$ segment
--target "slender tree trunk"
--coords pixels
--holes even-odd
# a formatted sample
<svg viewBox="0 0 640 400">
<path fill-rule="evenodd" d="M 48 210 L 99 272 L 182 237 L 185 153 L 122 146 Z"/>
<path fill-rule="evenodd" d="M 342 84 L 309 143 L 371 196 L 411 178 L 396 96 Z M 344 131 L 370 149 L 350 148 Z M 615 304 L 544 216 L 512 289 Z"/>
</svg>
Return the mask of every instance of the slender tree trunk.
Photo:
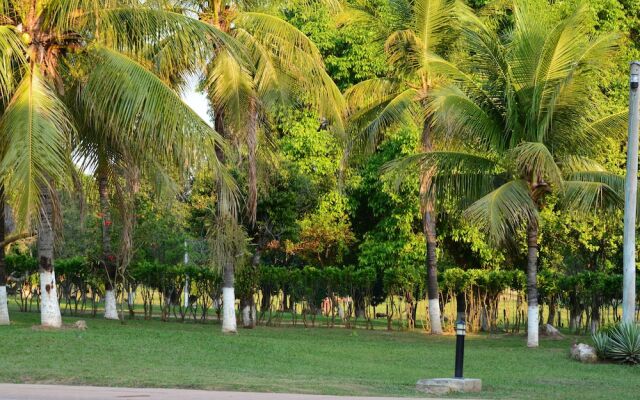
<svg viewBox="0 0 640 400">
<path fill-rule="evenodd" d="M 62 326 L 61 314 L 58 299 L 53 262 L 54 254 L 54 220 L 53 201 L 51 189 L 44 185 L 41 189 L 42 195 L 39 227 L 37 245 L 38 249 L 39 265 L 40 290 L 41 296 L 40 306 L 41 310 L 41 325 L 45 326 L 58 328 Z"/>
<path fill-rule="evenodd" d="M 115 290 L 114 286 L 116 269 L 115 257 L 112 251 L 111 240 L 111 227 L 112 223 L 110 209 L 108 187 L 108 178 L 103 168 L 98 168 L 98 182 L 99 196 L 102 219 L 102 258 L 106 276 L 104 281 L 105 287 L 105 312 L 104 317 L 107 319 L 118 320 L 117 304 Z"/>
<path fill-rule="evenodd" d="M 547 320 L 547 324 L 551 325 L 553 326 L 555 322 L 556 306 L 556 301 L 555 296 L 552 296 L 549 300 L 549 305 L 548 303 L 549 311 Z"/>
<path fill-rule="evenodd" d="M 258 117 L 255 97 L 250 99 L 249 110 L 249 122 L 247 136 L 248 160 L 248 184 L 247 207 L 247 212 L 251 225 L 255 224 L 257 216 L 258 189 L 257 188 L 257 143 L 258 139 L 257 124 Z"/>
<path fill-rule="evenodd" d="M 224 267 L 223 272 L 223 316 L 222 331 L 225 333 L 237 333 L 237 326 L 235 308 L 234 274 L 234 265 L 228 262 Z"/>
<path fill-rule="evenodd" d="M 539 311 L 538 300 L 537 277 L 538 249 L 538 224 L 536 220 L 531 220 L 527 228 L 527 243 L 528 247 L 527 266 L 527 282 L 528 312 L 527 347 L 538 347 L 539 343 L 538 339 L 539 333 Z"/>
<path fill-rule="evenodd" d="M 431 334 L 442 335 L 441 313 L 439 301 L 439 291 L 437 279 L 437 261 L 436 250 L 437 244 L 436 225 L 435 202 L 432 185 L 432 170 L 422 170 L 420 178 L 420 188 L 421 206 L 423 215 L 423 232 L 425 237 L 426 249 L 426 261 L 428 280 L 428 294 L 429 312 L 431 328 Z M 433 150 L 431 135 L 431 119 L 428 118 L 424 120 L 421 142 L 422 152 L 429 152 Z"/>
<path fill-rule="evenodd" d="M 237 333 L 237 326 L 235 310 L 235 289 L 234 291 L 235 270 L 233 261 L 228 260 L 223 265 L 223 286 L 222 290 L 223 298 L 223 310 L 222 332 L 227 333 Z M 224 138 L 226 137 L 222 110 L 216 109 L 214 121 L 214 125 L 217 132 Z M 216 156 L 221 163 L 225 163 L 225 158 L 221 148 L 216 148 Z M 218 182 L 218 193 L 222 193 L 222 183 Z M 219 208 L 218 213 L 222 213 L 227 212 Z"/>
<path fill-rule="evenodd" d="M 7 279 L 6 275 L 5 252 L 5 246 L 0 244 L 0 325 L 10 325 L 10 319 L 8 309 L 8 302 L 6 286 Z M 5 206 L 4 187 L 0 185 L 0 243 L 4 242 L 5 238 Z"/>
<path fill-rule="evenodd" d="M 256 319 L 256 305 L 253 290 L 249 293 L 247 293 L 245 298 L 241 300 L 241 305 L 243 321 L 243 327 L 249 329 L 255 328 L 257 323 Z M 260 249 L 256 249 L 251 261 L 252 270 L 254 274 L 260 262 Z"/>
</svg>

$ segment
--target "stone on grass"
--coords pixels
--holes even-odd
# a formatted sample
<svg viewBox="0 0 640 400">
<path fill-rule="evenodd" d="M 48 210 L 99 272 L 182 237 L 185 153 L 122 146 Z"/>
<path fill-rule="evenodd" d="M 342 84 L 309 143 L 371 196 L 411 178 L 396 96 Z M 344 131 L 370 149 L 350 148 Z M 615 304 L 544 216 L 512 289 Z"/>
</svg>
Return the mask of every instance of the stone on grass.
<svg viewBox="0 0 640 400">
<path fill-rule="evenodd" d="M 459 392 L 480 392 L 482 387 L 481 379 L 461 378 L 438 378 L 436 379 L 423 379 L 418 381 L 416 385 L 416 390 L 429 394 L 441 395 Z"/>
<path fill-rule="evenodd" d="M 87 326 L 86 321 L 83 320 L 79 320 L 75 322 L 74 325 L 75 328 L 81 330 L 86 330 L 87 328 Z"/>
<path fill-rule="evenodd" d="M 594 363 L 598 361 L 598 358 L 595 350 L 593 347 L 583 343 L 573 344 L 571 351 L 571 357 L 576 360 L 585 363 Z"/>
<path fill-rule="evenodd" d="M 547 324 L 540 328 L 542 334 L 550 338 L 555 339 L 563 339 L 564 337 L 560 332 L 560 331 L 550 324 Z"/>
</svg>

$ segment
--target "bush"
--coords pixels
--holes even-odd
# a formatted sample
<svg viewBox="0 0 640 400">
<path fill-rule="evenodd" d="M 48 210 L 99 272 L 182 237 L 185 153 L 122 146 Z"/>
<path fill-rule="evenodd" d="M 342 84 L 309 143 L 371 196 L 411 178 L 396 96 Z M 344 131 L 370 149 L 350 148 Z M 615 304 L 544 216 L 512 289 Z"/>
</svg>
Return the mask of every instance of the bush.
<svg viewBox="0 0 640 400">
<path fill-rule="evenodd" d="M 596 332 L 592 337 L 597 356 L 601 359 L 604 360 L 608 358 L 608 350 L 610 346 L 610 340 L 609 335 L 605 332 Z"/>
<path fill-rule="evenodd" d="M 632 364 L 640 364 L 640 326 L 633 324 L 620 324 L 610 334 L 610 344 L 607 353 L 609 358 L 617 362 Z"/>
<path fill-rule="evenodd" d="M 640 326 L 635 324 L 623 324 L 618 325 L 613 328 L 602 330 L 593 336 L 594 345 L 598 356 L 602 359 L 608 359 L 619 363 L 628 364 L 640 364 Z"/>
</svg>

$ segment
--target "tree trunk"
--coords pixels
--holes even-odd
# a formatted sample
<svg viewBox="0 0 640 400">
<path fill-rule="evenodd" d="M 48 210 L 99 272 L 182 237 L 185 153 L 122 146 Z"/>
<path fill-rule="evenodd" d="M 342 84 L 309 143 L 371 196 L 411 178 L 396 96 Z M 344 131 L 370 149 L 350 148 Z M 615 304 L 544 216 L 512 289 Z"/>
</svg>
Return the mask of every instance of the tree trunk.
<svg viewBox="0 0 640 400">
<path fill-rule="evenodd" d="M 237 326 L 235 310 L 234 272 L 234 265 L 232 261 L 224 262 L 223 269 L 223 286 L 222 290 L 223 298 L 223 312 L 222 333 L 237 333 Z M 222 110 L 216 109 L 214 119 L 214 126 L 217 132 L 224 138 L 226 138 L 223 115 Z M 220 148 L 216 148 L 216 155 L 220 163 L 224 163 L 225 159 L 224 154 Z M 222 193 L 222 183 L 218 182 L 218 193 Z M 224 212 L 219 209 L 219 213 Z"/>
<path fill-rule="evenodd" d="M 106 172 L 103 168 L 98 168 L 98 184 L 102 221 L 102 260 L 105 270 L 105 309 L 104 318 L 114 320 L 118 320 L 117 304 L 114 285 L 116 272 L 115 256 L 112 251 L 111 240 L 111 227 L 112 223 L 110 209 L 108 187 L 108 179 Z"/>
<path fill-rule="evenodd" d="M 258 194 L 257 183 L 257 143 L 258 139 L 257 134 L 257 122 L 258 118 L 255 98 L 251 97 L 249 107 L 249 122 L 247 134 L 248 162 L 248 179 L 247 212 L 251 226 L 255 224 L 257 216 L 257 198 Z"/>
<path fill-rule="evenodd" d="M 432 188 L 432 169 L 422 169 L 420 176 L 420 195 L 423 220 L 423 232 L 425 237 L 426 249 L 426 261 L 428 280 L 428 297 L 431 334 L 442 335 L 441 314 L 439 300 L 439 291 L 437 279 L 437 268 L 436 247 L 437 245 L 435 205 L 435 200 Z M 431 138 L 431 118 L 426 118 L 424 122 L 421 140 L 422 152 L 430 152 L 433 148 Z"/>
<path fill-rule="evenodd" d="M 549 311 L 547 320 L 547 324 L 551 325 L 555 325 L 556 304 L 556 301 L 555 296 L 552 296 L 549 300 L 549 305 L 548 303 Z"/>
<path fill-rule="evenodd" d="M 0 325 L 10 325 L 10 319 L 8 309 L 8 302 L 6 286 L 6 280 L 5 247 L 4 245 L 0 245 Z M 4 188 L 0 185 L 0 243 L 4 242 L 5 238 L 5 205 Z"/>
<path fill-rule="evenodd" d="M 223 272 L 223 316 L 222 331 L 225 333 L 237 333 L 237 326 L 235 310 L 234 274 L 234 268 L 232 264 L 225 264 Z"/>
<path fill-rule="evenodd" d="M 538 300 L 537 277 L 538 247 L 538 224 L 536 220 L 531 220 L 527 228 L 527 243 L 528 247 L 527 266 L 527 285 L 528 309 L 527 342 L 527 347 L 538 347 L 539 343 L 538 339 L 539 329 L 539 311 Z"/>
<path fill-rule="evenodd" d="M 40 217 L 37 243 L 39 262 L 39 270 L 41 301 L 40 300 L 41 316 L 41 325 L 45 326 L 58 328 L 62 326 L 61 314 L 58 299 L 53 262 L 54 254 L 54 221 L 53 202 L 51 189 L 44 185 L 41 188 L 42 195 Z"/>
<path fill-rule="evenodd" d="M 253 289 L 248 293 L 246 293 L 246 297 L 243 299 L 241 299 L 241 304 L 243 323 L 243 327 L 249 329 L 255 328 L 257 323 L 256 318 L 256 306 Z M 259 265 L 260 261 L 260 249 L 256 249 L 252 258 L 251 263 L 252 271 L 256 271 Z"/>
</svg>

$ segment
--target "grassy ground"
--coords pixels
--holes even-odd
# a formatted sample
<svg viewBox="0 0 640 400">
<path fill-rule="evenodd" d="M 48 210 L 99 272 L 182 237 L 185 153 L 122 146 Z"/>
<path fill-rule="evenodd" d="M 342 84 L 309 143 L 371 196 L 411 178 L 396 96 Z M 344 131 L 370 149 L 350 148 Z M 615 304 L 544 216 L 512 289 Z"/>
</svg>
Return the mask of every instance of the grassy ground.
<svg viewBox="0 0 640 400">
<path fill-rule="evenodd" d="M 45 331 L 34 328 L 39 322 L 39 314 L 12 312 L 12 326 L 0 328 L 0 340 L 5 346 L 0 362 L 0 382 L 58 383 L 118 386 L 143 386 L 337 394 L 417 396 L 413 386 L 419 378 L 451 376 L 453 371 L 454 337 L 433 337 L 415 333 L 316 328 L 261 328 L 240 331 L 238 335 L 221 335 L 219 325 L 135 320 L 124 323 L 88 318 L 88 331 L 71 330 Z M 548 398 L 589 399 L 634 398 L 640 393 L 640 368 L 609 364 L 585 365 L 570 360 L 567 353 L 573 338 L 557 341 L 542 340 L 540 349 L 526 349 L 523 336 L 469 336 L 467 341 L 465 375 L 483 379 L 484 392 L 472 397 L 531 399 Z M 73 323 L 76 318 L 65 318 L 66 323 Z"/>
</svg>

